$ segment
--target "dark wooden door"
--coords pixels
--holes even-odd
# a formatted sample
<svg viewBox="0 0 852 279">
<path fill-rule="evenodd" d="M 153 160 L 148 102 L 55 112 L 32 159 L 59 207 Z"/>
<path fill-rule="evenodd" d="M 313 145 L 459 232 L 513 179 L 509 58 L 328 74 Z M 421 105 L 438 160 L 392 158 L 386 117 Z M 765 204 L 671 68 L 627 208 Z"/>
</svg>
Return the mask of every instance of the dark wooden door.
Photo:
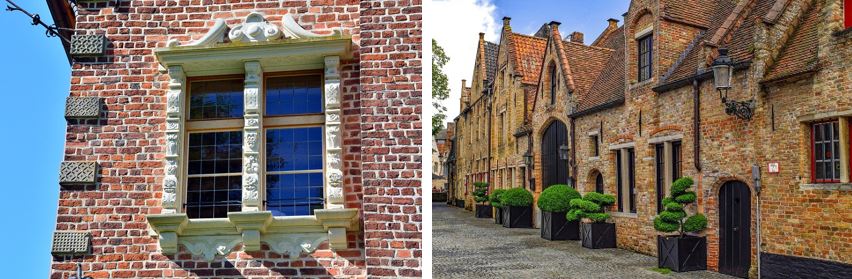
<svg viewBox="0 0 852 279">
<path fill-rule="evenodd" d="M 603 194 L 604 192 L 604 184 L 603 177 L 601 173 L 597 173 L 595 180 L 595 192 Z"/>
<path fill-rule="evenodd" d="M 568 146 L 568 134 L 566 125 L 562 122 L 557 120 L 551 123 L 546 129 L 542 138 L 542 151 L 541 155 L 543 187 L 546 188 L 555 184 L 569 184 L 567 160 L 560 159 L 559 154 L 560 146 Z"/>
<path fill-rule="evenodd" d="M 720 190 L 719 197 L 719 220 L 720 224 L 719 249 L 719 273 L 726 274 L 747 279 L 751 261 L 751 245 L 750 228 L 751 222 L 750 195 L 750 191 L 748 187 L 745 183 L 738 181 L 732 181 L 724 184 Z"/>
</svg>

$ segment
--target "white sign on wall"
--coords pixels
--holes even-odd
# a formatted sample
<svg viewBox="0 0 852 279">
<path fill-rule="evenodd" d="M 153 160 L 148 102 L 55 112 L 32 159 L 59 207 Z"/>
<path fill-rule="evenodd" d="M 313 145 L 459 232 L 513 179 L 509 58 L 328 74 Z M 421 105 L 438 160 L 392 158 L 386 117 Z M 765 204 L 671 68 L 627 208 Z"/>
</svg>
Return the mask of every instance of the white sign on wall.
<svg viewBox="0 0 852 279">
<path fill-rule="evenodd" d="M 780 172 L 780 167 L 778 162 L 771 162 L 769 163 L 768 164 L 768 168 L 767 168 L 769 173 L 776 174 Z"/>
</svg>

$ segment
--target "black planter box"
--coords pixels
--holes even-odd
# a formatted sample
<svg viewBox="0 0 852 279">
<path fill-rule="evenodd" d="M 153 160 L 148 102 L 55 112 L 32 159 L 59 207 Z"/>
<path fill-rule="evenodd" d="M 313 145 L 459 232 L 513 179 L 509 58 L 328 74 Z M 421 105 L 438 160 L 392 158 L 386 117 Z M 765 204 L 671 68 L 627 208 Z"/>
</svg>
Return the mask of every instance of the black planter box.
<svg viewBox="0 0 852 279">
<path fill-rule="evenodd" d="M 616 248 L 616 226 L 612 223 L 580 223 L 580 236 L 583 247 L 592 249 L 609 248 Z"/>
<path fill-rule="evenodd" d="M 494 207 L 494 216 L 495 224 L 503 224 L 503 213 L 504 209 L 501 207 Z"/>
<path fill-rule="evenodd" d="M 541 218 L 541 237 L 548 240 L 579 240 L 579 221 L 567 221 L 566 216 L 566 212 L 554 212 L 542 211 Z"/>
<path fill-rule="evenodd" d="M 504 207 L 503 218 L 503 226 L 507 228 L 532 228 L 532 206 L 508 206 Z"/>
<path fill-rule="evenodd" d="M 706 270 L 707 256 L 706 241 L 706 237 L 688 236 L 681 237 L 679 236 L 658 236 L 658 267 L 662 268 L 664 267 L 676 272 L 681 272 L 701 270 Z"/>
<path fill-rule="evenodd" d="M 461 199 L 456 199 L 455 202 L 455 206 L 461 208 L 465 208 L 465 200 Z"/>
<path fill-rule="evenodd" d="M 476 206 L 475 212 L 476 218 L 491 218 L 492 216 L 492 206 L 488 205 L 484 205 L 478 204 Z"/>
</svg>

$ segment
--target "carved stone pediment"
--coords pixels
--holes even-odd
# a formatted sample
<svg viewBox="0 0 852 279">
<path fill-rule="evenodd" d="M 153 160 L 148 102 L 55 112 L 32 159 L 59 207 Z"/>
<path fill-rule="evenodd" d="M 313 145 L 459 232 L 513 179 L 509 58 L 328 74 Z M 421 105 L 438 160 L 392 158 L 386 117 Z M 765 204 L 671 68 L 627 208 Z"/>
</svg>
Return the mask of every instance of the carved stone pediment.
<svg viewBox="0 0 852 279">
<path fill-rule="evenodd" d="M 326 37 L 334 34 L 334 31 L 327 34 L 319 34 L 306 30 L 300 25 L 296 21 L 291 14 L 286 14 L 282 17 L 282 21 L 280 26 L 268 21 L 262 13 L 256 12 L 252 12 L 244 19 L 243 23 L 230 27 L 226 23 L 224 19 L 217 20 L 213 27 L 200 39 L 186 44 L 182 44 L 176 39 L 169 40 L 168 47 L 187 46 L 210 46 L 215 44 L 224 42 L 226 34 L 230 42 L 242 42 L 246 43 L 261 42 L 267 42 L 285 38 L 295 39 L 306 38 Z"/>
</svg>

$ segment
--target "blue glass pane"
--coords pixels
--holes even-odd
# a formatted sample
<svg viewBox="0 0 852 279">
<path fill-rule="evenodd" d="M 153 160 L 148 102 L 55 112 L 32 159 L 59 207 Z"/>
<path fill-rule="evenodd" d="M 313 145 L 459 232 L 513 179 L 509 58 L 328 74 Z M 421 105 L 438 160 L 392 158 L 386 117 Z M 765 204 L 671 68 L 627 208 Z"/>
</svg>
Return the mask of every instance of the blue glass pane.
<svg viewBox="0 0 852 279">
<path fill-rule="evenodd" d="M 267 79 L 266 104 L 266 116 L 287 115 L 310 114 L 323 112 L 321 81 L 320 75 L 309 75 L 307 76 L 275 77 Z"/>
<path fill-rule="evenodd" d="M 191 82 L 190 87 L 190 97 L 189 120 L 209 119 L 238 118 L 243 117 L 243 92 L 244 88 L 242 79 L 233 79 L 231 80 L 201 81 Z"/>
<path fill-rule="evenodd" d="M 266 133 L 266 153 L 267 157 L 266 170 L 270 172 L 275 171 L 316 170 L 322 169 L 323 152 L 322 127 L 308 127 L 304 128 L 269 129 Z"/>
<path fill-rule="evenodd" d="M 267 175 L 267 209 L 271 211 L 274 216 L 295 216 L 312 215 L 314 209 L 323 207 L 323 173 L 309 173 L 307 174 L 293 174 Z"/>
</svg>

